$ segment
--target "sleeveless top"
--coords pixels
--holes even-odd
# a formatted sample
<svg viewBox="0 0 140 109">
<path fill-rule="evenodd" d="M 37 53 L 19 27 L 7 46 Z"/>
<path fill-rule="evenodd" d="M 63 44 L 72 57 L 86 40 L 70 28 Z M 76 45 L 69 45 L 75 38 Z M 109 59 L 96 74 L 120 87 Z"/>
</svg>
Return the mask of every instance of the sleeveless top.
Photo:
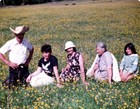
<svg viewBox="0 0 140 109">
<path fill-rule="evenodd" d="M 67 59 L 69 66 L 70 64 L 70 69 L 76 71 L 74 72 L 79 73 L 80 68 L 79 61 L 80 53 L 79 52 L 75 52 L 74 56 L 68 55 L 67 54 Z"/>
</svg>

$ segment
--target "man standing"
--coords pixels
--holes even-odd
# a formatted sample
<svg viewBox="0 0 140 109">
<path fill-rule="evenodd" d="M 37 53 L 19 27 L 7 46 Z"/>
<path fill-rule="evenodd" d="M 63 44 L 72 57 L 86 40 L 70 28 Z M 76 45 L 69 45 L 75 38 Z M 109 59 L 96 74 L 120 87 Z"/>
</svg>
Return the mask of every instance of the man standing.
<svg viewBox="0 0 140 109">
<path fill-rule="evenodd" d="M 20 80 L 21 83 L 25 83 L 26 79 L 28 76 L 29 75 L 28 66 L 32 58 L 33 53 L 34 49 L 32 45 L 24 38 L 25 33 L 29 30 L 29 27 L 23 26 L 19 26 L 14 29 L 10 28 L 10 30 L 14 33 L 15 37 L 15 38 L 6 42 L 0 49 L 0 58 L 5 64 L 9 66 L 9 77 L 5 80 L 4 84 L 7 85 L 11 85 L 9 84 L 16 85 L 17 85 L 17 80 Z M 9 59 L 6 58 L 4 54 L 6 53 L 7 51 L 9 54 Z"/>
</svg>

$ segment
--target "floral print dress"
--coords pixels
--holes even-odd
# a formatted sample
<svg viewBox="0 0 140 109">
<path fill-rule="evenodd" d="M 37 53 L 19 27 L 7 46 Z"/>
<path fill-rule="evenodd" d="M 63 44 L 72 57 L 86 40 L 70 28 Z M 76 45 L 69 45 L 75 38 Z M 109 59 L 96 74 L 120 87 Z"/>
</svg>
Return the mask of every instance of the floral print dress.
<svg viewBox="0 0 140 109">
<path fill-rule="evenodd" d="M 60 77 L 64 80 L 72 80 L 80 76 L 80 70 L 79 59 L 80 53 L 79 52 L 75 52 L 74 56 L 68 55 L 67 58 L 68 63 L 70 67 L 71 68 L 64 70 L 62 73 L 61 71 Z"/>
</svg>

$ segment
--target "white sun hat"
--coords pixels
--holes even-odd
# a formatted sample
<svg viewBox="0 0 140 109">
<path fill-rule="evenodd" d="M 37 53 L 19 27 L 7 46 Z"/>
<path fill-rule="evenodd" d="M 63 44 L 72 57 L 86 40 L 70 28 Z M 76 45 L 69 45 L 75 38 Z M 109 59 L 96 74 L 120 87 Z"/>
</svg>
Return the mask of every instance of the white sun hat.
<svg viewBox="0 0 140 109">
<path fill-rule="evenodd" d="M 65 50 L 68 50 L 66 49 L 71 48 L 76 47 L 72 41 L 67 41 L 65 44 Z"/>
<path fill-rule="evenodd" d="M 25 26 L 18 26 L 14 29 L 10 28 L 11 31 L 15 34 L 23 34 L 29 30 L 29 27 Z"/>
</svg>

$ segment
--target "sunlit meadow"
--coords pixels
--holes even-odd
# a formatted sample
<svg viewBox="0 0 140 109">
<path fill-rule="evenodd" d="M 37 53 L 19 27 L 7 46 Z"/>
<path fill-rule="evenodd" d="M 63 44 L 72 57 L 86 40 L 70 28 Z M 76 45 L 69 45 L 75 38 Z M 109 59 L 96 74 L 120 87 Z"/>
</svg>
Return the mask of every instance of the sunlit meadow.
<svg viewBox="0 0 140 109">
<path fill-rule="evenodd" d="M 64 50 L 64 45 L 66 41 L 71 40 L 75 43 L 78 51 L 83 53 L 85 62 L 85 67 L 88 68 L 90 67 L 93 61 L 96 54 L 95 50 L 95 46 L 96 42 L 100 41 L 104 41 L 108 46 L 108 50 L 114 54 L 120 63 L 123 53 L 124 45 L 129 42 L 133 42 L 136 47 L 138 53 L 140 56 L 140 2 L 133 0 L 116 1 L 114 2 L 102 2 L 96 3 L 92 1 L 88 3 L 78 3 L 75 5 L 68 4 L 70 5 L 63 4 L 59 5 L 55 4 L 46 5 L 23 6 L 17 7 L 0 8 L 0 39 L 1 37 L 0 46 L 1 46 L 8 40 L 14 37 L 9 28 L 9 26 L 13 28 L 18 25 L 26 25 L 30 27 L 30 31 L 26 34 L 26 38 L 32 43 L 35 49 L 34 55 L 30 65 L 30 72 L 32 72 L 36 69 L 38 61 L 42 56 L 40 52 L 40 48 L 42 44 L 47 43 L 51 44 L 53 49 L 53 54 L 58 58 L 59 62 L 59 72 L 66 64 L 66 54 Z M 81 81 L 72 83 L 68 83 L 61 89 L 57 88 L 55 84 L 47 86 L 35 88 L 30 87 L 18 87 L 13 90 L 10 90 L 2 86 L 1 84 L 8 74 L 8 67 L 1 62 L 0 63 L 0 109 L 44 109 L 48 108 L 53 109 L 138 109 L 140 106 L 140 76 L 137 77 L 130 81 L 126 83 L 119 82 L 117 83 L 113 82 L 112 86 L 105 82 L 103 83 L 96 81 L 92 78 L 87 78 L 91 85 L 87 87 L 83 86 Z"/>
</svg>

